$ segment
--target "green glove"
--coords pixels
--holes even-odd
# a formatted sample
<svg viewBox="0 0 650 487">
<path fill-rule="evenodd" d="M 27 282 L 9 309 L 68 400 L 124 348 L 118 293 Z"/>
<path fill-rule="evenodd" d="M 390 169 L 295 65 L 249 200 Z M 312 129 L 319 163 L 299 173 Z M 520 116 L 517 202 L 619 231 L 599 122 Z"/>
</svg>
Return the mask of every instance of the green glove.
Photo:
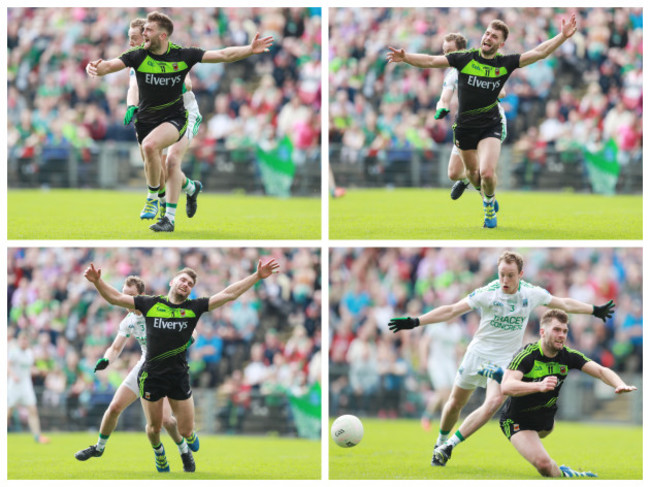
<svg viewBox="0 0 650 487">
<path fill-rule="evenodd" d="M 404 317 L 402 318 L 395 318 L 391 319 L 388 325 L 389 329 L 395 333 L 401 330 L 412 329 L 420 325 L 419 318 Z"/>
<path fill-rule="evenodd" d="M 450 112 L 449 109 L 443 108 L 441 108 L 437 110 L 433 118 L 437 120 L 445 118 L 449 113 Z"/>
<path fill-rule="evenodd" d="M 592 314 L 597 317 L 602 319 L 604 322 L 613 315 L 613 309 L 615 305 L 612 299 L 609 302 L 601 306 L 593 305 L 593 309 Z"/>
<path fill-rule="evenodd" d="M 94 369 L 94 372 L 97 372 L 98 370 L 102 370 L 108 367 L 109 363 L 109 360 L 105 358 L 102 358 L 97 361 L 97 362 Z"/>
<path fill-rule="evenodd" d="M 134 115 L 137 110 L 137 106 L 131 105 L 129 105 L 126 112 L 124 119 L 124 125 L 129 125 L 131 122 Z"/>
</svg>

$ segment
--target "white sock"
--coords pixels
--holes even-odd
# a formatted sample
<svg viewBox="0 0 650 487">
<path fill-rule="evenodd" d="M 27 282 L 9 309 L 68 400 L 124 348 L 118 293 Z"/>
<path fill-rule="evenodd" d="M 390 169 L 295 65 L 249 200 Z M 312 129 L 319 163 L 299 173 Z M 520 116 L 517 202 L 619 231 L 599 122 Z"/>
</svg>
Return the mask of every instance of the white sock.
<svg viewBox="0 0 650 487">
<path fill-rule="evenodd" d="M 189 448 L 184 438 L 183 438 L 181 442 L 182 443 L 177 443 L 178 449 L 181 454 L 187 453 L 189 450 Z"/>
<path fill-rule="evenodd" d="M 175 220 L 175 213 L 178 205 L 170 203 L 166 203 L 166 210 L 165 215 L 169 220 L 173 224 Z"/>
<path fill-rule="evenodd" d="M 191 196 L 193 195 L 196 189 L 196 187 L 194 183 L 194 181 L 189 178 L 186 178 L 186 183 L 184 187 L 182 188 L 185 193 Z"/>
</svg>

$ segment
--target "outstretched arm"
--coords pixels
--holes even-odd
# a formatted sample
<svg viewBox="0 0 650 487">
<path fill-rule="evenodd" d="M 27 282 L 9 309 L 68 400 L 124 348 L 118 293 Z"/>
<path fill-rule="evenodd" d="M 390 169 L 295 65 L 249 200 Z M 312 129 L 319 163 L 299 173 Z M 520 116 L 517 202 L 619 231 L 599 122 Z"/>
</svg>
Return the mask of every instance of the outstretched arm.
<svg viewBox="0 0 650 487">
<path fill-rule="evenodd" d="M 525 67 L 547 57 L 557 49 L 562 44 L 568 39 L 574 35 L 577 30 L 577 23 L 575 14 L 572 14 L 568 22 L 562 19 L 560 33 L 554 37 L 544 42 L 535 48 L 522 54 L 520 57 L 520 67 Z"/>
<path fill-rule="evenodd" d="M 260 280 L 268 277 L 279 269 L 279 265 L 273 258 L 263 264 L 261 259 L 258 262 L 257 271 L 253 274 L 229 286 L 222 291 L 210 297 L 208 306 L 208 310 L 210 311 L 228 302 L 236 299 Z"/>
<path fill-rule="evenodd" d="M 419 68 L 445 68 L 451 66 L 445 56 L 433 56 L 424 54 L 410 53 L 406 53 L 404 49 L 395 49 L 391 47 L 388 47 L 389 51 L 387 54 L 387 61 L 390 63 L 396 63 L 403 62 Z"/>
<path fill-rule="evenodd" d="M 217 50 L 210 50 L 205 52 L 201 61 L 201 62 L 206 63 L 234 62 L 251 56 L 251 55 L 264 53 L 269 51 L 273 43 L 273 37 L 269 36 L 264 38 L 260 38 L 260 34 L 256 33 L 250 45 L 246 46 L 235 46 Z"/>
<path fill-rule="evenodd" d="M 635 391 L 637 387 L 625 384 L 623 381 L 614 371 L 595 362 L 591 361 L 585 363 L 581 370 L 586 373 L 602 381 L 615 389 L 616 394 Z"/>
<path fill-rule="evenodd" d="M 551 300 L 548 305 L 549 308 L 560 309 L 568 313 L 581 314 L 591 314 L 605 321 L 613 315 L 615 305 L 612 299 L 606 304 L 599 306 L 586 303 L 570 298 L 560 298 L 552 296 Z"/>
<path fill-rule="evenodd" d="M 86 67 L 86 71 L 89 76 L 94 77 L 99 77 L 104 76 L 111 73 L 119 71 L 126 68 L 126 66 L 122 60 L 117 58 L 107 61 L 100 59 L 96 61 L 90 62 Z"/>
<path fill-rule="evenodd" d="M 389 329 L 395 333 L 401 330 L 412 329 L 418 326 L 448 321 L 465 313 L 471 310 L 468 300 L 466 298 L 451 305 L 446 305 L 436 308 L 421 316 L 415 318 L 407 317 L 391 319 L 388 324 Z"/>
<path fill-rule="evenodd" d="M 444 88 L 441 93 L 440 98 L 436 105 L 436 110 L 444 109 L 448 112 L 450 108 L 453 95 L 455 90 L 452 88 Z"/>
<path fill-rule="evenodd" d="M 120 292 L 101 279 L 101 269 L 96 269 L 92 263 L 91 263 L 84 273 L 84 277 L 94 285 L 100 294 L 108 303 L 130 309 L 135 309 L 134 297 Z"/>
</svg>

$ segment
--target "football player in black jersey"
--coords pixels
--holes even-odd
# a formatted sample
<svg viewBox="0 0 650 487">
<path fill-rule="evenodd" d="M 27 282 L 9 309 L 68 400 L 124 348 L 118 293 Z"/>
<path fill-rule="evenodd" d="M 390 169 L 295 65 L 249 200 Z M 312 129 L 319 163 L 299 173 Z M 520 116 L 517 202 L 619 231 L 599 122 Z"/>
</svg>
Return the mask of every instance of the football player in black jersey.
<svg viewBox="0 0 650 487">
<path fill-rule="evenodd" d="M 388 48 L 387 59 L 389 63 L 403 62 L 419 68 L 439 68 L 456 67 L 459 73 L 458 86 L 459 109 L 454 129 L 454 144 L 458 148 L 470 183 L 483 194 L 484 228 L 497 228 L 496 214 L 498 207 L 495 197 L 497 178 L 497 167 L 503 134 L 498 108 L 498 96 L 505 83 L 514 70 L 534 63 L 549 56 L 577 31 L 576 17 L 573 13 L 568 22 L 562 19 L 559 34 L 523 54 L 503 55 L 498 52 L 504 45 L 510 31 L 503 21 L 495 20 L 490 23 L 482 37 L 480 49 L 474 49 L 435 56 L 424 54 L 408 53 L 403 49 Z"/>
<path fill-rule="evenodd" d="M 551 309 L 542 316 L 540 323 L 540 341 L 525 346 L 516 354 L 505 373 L 501 386 L 502 393 L 509 396 L 500 418 L 500 425 L 503 432 L 520 454 L 535 467 L 543 477 L 595 477 L 595 473 L 577 471 L 565 465 L 558 466 L 543 447 L 541 439 L 552 433 L 560 390 L 570 369 L 580 370 L 600 380 L 613 388 L 616 395 L 637 390 L 635 386 L 627 385 L 614 371 L 591 360 L 581 353 L 566 346 L 569 316 L 562 310 Z"/>
</svg>

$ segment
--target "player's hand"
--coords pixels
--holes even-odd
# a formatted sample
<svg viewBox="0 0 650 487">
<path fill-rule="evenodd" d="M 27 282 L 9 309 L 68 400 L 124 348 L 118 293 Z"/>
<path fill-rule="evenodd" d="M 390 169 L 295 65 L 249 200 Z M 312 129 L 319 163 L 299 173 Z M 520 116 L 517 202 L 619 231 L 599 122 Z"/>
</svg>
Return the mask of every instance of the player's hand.
<svg viewBox="0 0 650 487">
<path fill-rule="evenodd" d="M 395 49 L 389 46 L 389 48 L 388 46 L 389 51 L 387 54 L 387 60 L 389 63 L 394 62 L 392 63 L 404 62 L 406 54 L 404 49 Z"/>
<path fill-rule="evenodd" d="M 612 299 L 609 302 L 601 306 L 593 305 L 593 310 L 591 314 L 601 319 L 605 322 L 605 321 L 613 316 L 615 304 Z"/>
<path fill-rule="evenodd" d="M 273 273 L 277 272 L 279 265 L 274 259 L 270 259 L 263 264 L 262 259 L 259 259 L 257 269 L 257 273 L 260 278 L 264 279 L 268 277 Z"/>
<path fill-rule="evenodd" d="M 388 326 L 390 330 L 396 333 L 401 330 L 412 329 L 420 325 L 419 318 L 403 317 L 398 318 L 394 318 L 390 320 Z"/>
<path fill-rule="evenodd" d="M 95 374 L 98 370 L 103 370 L 107 368 L 109 364 L 109 360 L 105 358 L 100 358 L 97 362 L 95 366 L 94 370 Z"/>
<path fill-rule="evenodd" d="M 259 32 L 255 34 L 255 35 L 251 43 L 251 47 L 253 54 L 258 54 L 270 51 L 270 47 L 272 46 L 273 42 L 273 37 L 269 36 L 264 38 L 260 38 Z"/>
<path fill-rule="evenodd" d="M 540 392 L 546 392 L 554 390 L 557 385 L 558 381 L 557 377 L 555 376 L 548 376 L 543 379 L 543 381 L 539 382 L 540 386 Z"/>
<path fill-rule="evenodd" d="M 435 114 L 433 118 L 437 120 L 445 118 L 450 112 L 450 110 L 446 108 L 439 108 L 440 109 L 437 109 Z"/>
<path fill-rule="evenodd" d="M 565 38 L 569 38 L 573 36 L 577 30 L 577 22 L 576 17 L 574 12 L 567 23 L 563 18 L 561 21 L 561 31 Z"/>
<path fill-rule="evenodd" d="M 94 284 L 101 278 L 101 269 L 95 269 L 94 265 L 91 263 L 84 273 L 84 277 L 89 281 Z"/>
<path fill-rule="evenodd" d="M 99 64 L 104 60 L 100 59 L 99 60 L 92 62 L 88 63 L 86 67 L 86 71 L 89 76 L 93 77 L 97 77 L 97 68 Z"/>
<path fill-rule="evenodd" d="M 124 124 L 125 126 L 130 124 L 136 111 L 137 111 L 137 106 L 133 105 L 129 105 L 126 112 L 124 119 Z"/>
<path fill-rule="evenodd" d="M 637 391 L 637 387 L 635 386 L 628 385 L 624 384 L 615 388 L 615 393 L 618 394 L 629 392 Z"/>
</svg>

